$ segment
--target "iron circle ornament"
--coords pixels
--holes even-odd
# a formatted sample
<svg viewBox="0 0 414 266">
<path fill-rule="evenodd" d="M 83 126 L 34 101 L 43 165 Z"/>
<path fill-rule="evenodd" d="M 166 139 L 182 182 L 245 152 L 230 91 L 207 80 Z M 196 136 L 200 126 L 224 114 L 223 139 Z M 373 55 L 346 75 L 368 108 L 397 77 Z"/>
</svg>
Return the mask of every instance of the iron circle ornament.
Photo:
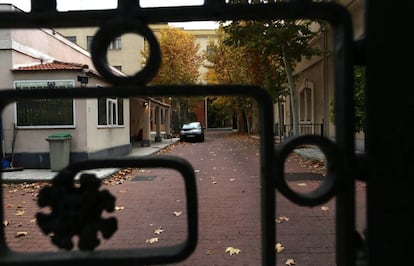
<svg viewBox="0 0 414 266">
<path fill-rule="evenodd" d="M 317 135 L 303 135 L 301 136 L 293 137 L 285 141 L 276 151 L 276 155 L 277 157 L 275 165 L 276 182 L 276 188 L 291 201 L 299 205 L 306 206 L 314 206 L 322 204 L 330 200 L 335 194 L 338 180 L 336 173 L 338 170 L 338 152 L 335 143 L 328 139 Z M 285 176 L 285 162 L 290 154 L 297 148 L 303 145 L 314 145 L 321 149 L 326 159 L 326 175 L 324 180 L 317 189 L 306 193 L 297 192 L 291 189 L 287 183 Z"/>
<path fill-rule="evenodd" d="M 91 52 L 92 61 L 97 71 L 108 81 L 115 85 L 144 85 L 154 78 L 158 71 L 161 64 L 161 52 L 159 44 L 155 36 L 150 28 L 146 24 L 139 20 L 131 18 L 116 18 L 101 26 L 92 39 Z M 135 33 L 145 38 L 149 45 L 150 51 L 149 58 L 143 69 L 131 76 L 119 76 L 114 73 L 109 66 L 107 55 L 107 51 L 111 42 L 116 38 L 121 36 L 127 33 Z"/>
</svg>

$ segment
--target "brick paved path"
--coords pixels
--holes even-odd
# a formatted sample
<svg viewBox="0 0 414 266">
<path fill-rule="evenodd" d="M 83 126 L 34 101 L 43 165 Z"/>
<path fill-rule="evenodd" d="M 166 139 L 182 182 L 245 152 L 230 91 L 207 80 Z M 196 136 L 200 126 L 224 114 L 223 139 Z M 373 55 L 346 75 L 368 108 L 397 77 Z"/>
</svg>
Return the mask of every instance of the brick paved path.
<svg viewBox="0 0 414 266">
<path fill-rule="evenodd" d="M 257 140 L 220 133 L 208 133 L 205 143 L 180 143 L 163 152 L 182 157 L 190 161 L 196 171 L 199 206 L 199 241 L 195 252 L 186 260 L 176 265 L 261 265 L 260 204 L 260 191 L 258 162 L 259 156 Z M 186 238 L 186 225 L 185 198 L 182 177 L 174 171 L 163 169 L 134 169 L 132 173 L 126 172 L 124 176 L 107 180 L 102 188 L 110 190 L 117 198 L 118 212 L 106 215 L 118 217 L 119 231 L 109 240 L 104 240 L 99 249 L 146 247 L 169 245 L 179 243 Z M 286 249 L 277 254 L 277 265 L 285 265 L 286 259 L 293 258 L 297 265 L 335 265 L 335 233 L 334 222 L 335 204 L 334 199 L 324 205 L 311 208 L 296 206 L 278 193 L 276 217 L 286 216 L 289 221 L 281 219 L 277 224 L 277 240 Z M 14 250 L 24 252 L 49 251 L 58 251 L 50 242 L 48 237 L 43 236 L 35 224 L 34 215 L 38 210 L 35 200 L 36 184 L 26 185 L 7 185 L 3 184 L 5 219 L 8 224 L 5 228 L 8 245 Z M 365 210 L 365 186 L 357 182 L 357 228 L 362 231 L 365 221 L 363 214 Z M 316 170 L 295 156 L 285 165 L 289 173 L 302 173 Z M 292 188 L 302 191 L 317 187 L 320 181 L 316 180 L 296 180 L 289 183 Z M 228 246 L 240 249 L 240 253 L 231 256 L 225 251 Z M 158 241 L 150 245 L 145 241 L 158 237 Z M 16 237 L 16 232 L 22 232 L 20 237 Z"/>
</svg>

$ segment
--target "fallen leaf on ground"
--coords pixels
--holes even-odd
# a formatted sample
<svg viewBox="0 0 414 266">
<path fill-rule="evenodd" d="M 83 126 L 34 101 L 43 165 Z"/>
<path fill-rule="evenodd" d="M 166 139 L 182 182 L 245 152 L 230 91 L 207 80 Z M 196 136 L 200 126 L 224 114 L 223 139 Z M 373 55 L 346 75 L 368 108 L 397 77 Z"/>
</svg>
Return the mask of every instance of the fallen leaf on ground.
<svg viewBox="0 0 414 266">
<path fill-rule="evenodd" d="M 20 231 L 16 232 L 15 238 L 16 236 L 16 238 L 25 236 L 29 233 L 27 232 Z"/>
<path fill-rule="evenodd" d="M 157 238 L 149 238 L 151 239 L 147 239 L 146 242 L 146 243 L 150 244 L 154 244 L 154 243 L 158 242 L 159 239 Z"/>
<path fill-rule="evenodd" d="M 285 265 L 292 266 L 292 265 L 296 265 L 296 261 L 295 263 L 294 259 L 287 259 L 285 263 Z"/>
<path fill-rule="evenodd" d="M 158 228 L 154 230 L 154 233 L 158 235 L 160 235 L 163 231 L 164 233 L 164 229 L 162 229 L 162 227 L 158 227 Z"/>
<path fill-rule="evenodd" d="M 117 211 L 122 210 L 125 208 L 122 206 L 116 206 L 115 209 Z"/>
<path fill-rule="evenodd" d="M 182 215 L 182 212 L 180 211 L 174 211 L 174 213 L 173 214 L 178 217 L 178 216 Z"/>
<path fill-rule="evenodd" d="M 282 223 L 286 221 L 286 222 L 289 221 L 289 218 L 285 216 L 281 216 L 275 219 L 276 224 L 277 223 Z"/>
<path fill-rule="evenodd" d="M 212 250 L 207 250 L 205 254 L 208 255 L 213 255 L 216 253 Z"/>
<path fill-rule="evenodd" d="M 279 253 L 285 250 L 285 246 L 284 248 L 281 243 L 277 243 L 275 246 L 275 251 L 276 249 L 277 253 Z"/>
<path fill-rule="evenodd" d="M 304 187 L 308 185 L 305 183 L 298 183 L 297 186 Z"/>
<path fill-rule="evenodd" d="M 16 212 L 16 216 L 21 216 L 25 214 L 25 211 L 21 210 L 20 210 Z"/>
<path fill-rule="evenodd" d="M 330 208 L 326 206 L 322 206 L 321 209 L 323 211 L 328 211 L 329 209 Z"/>
<path fill-rule="evenodd" d="M 11 223 L 9 221 L 5 220 L 3 222 L 3 226 L 7 226 Z"/>
<path fill-rule="evenodd" d="M 230 254 L 231 257 L 232 255 L 237 254 L 237 255 L 242 251 L 239 249 L 231 247 L 227 247 L 225 252 Z"/>
<path fill-rule="evenodd" d="M 236 180 L 237 179 L 233 178 L 228 180 L 230 181 L 231 182 L 232 182 Z"/>
</svg>

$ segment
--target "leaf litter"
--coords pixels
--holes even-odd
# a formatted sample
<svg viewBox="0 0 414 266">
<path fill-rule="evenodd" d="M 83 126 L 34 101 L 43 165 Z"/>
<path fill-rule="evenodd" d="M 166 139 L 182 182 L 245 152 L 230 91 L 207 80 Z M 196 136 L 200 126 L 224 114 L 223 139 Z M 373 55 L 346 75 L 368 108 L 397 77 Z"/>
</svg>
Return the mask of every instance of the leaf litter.
<svg viewBox="0 0 414 266">
<path fill-rule="evenodd" d="M 229 246 L 231 247 L 227 247 L 225 251 L 227 254 L 228 252 L 230 256 L 234 255 L 234 254 L 238 255 L 241 251 L 240 249 L 236 248 Z"/>
</svg>

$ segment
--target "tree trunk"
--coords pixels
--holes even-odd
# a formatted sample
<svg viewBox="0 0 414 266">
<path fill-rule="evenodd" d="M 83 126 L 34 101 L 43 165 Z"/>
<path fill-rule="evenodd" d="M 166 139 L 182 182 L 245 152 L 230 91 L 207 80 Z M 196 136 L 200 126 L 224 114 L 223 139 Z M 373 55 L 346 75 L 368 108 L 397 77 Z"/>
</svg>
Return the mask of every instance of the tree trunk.
<svg viewBox="0 0 414 266">
<path fill-rule="evenodd" d="M 241 132 L 246 132 L 245 121 L 244 112 L 241 110 L 237 110 L 237 115 L 238 131 Z"/>
<path fill-rule="evenodd" d="M 279 141 L 282 142 L 282 138 L 284 137 L 284 129 L 283 131 L 284 123 L 284 118 L 282 112 L 282 107 L 280 98 L 278 96 L 277 100 L 278 112 L 278 125 L 279 125 L 278 129 Z"/>
<path fill-rule="evenodd" d="M 246 127 L 246 132 L 250 134 L 251 133 L 250 124 L 248 113 L 249 112 L 245 109 L 243 113 L 244 115 Z"/>
<path fill-rule="evenodd" d="M 253 105 L 251 121 L 251 125 L 252 133 L 256 133 L 254 134 L 260 133 L 260 125 L 259 116 L 259 112 L 257 104 L 257 102 L 254 102 Z"/>
<path fill-rule="evenodd" d="M 284 47 L 282 50 L 283 54 L 283 59 L 286 70 L 288 81 L 290 92 L 291 111 L 292 117 L 293 131 L 293 135 L 298 135 L 299 133 L 299 121 L 298 112 L 297 95 L 293 78 L 293 72 L 291 64 L 289 58 L 287 58 Z"/>
</svg>

